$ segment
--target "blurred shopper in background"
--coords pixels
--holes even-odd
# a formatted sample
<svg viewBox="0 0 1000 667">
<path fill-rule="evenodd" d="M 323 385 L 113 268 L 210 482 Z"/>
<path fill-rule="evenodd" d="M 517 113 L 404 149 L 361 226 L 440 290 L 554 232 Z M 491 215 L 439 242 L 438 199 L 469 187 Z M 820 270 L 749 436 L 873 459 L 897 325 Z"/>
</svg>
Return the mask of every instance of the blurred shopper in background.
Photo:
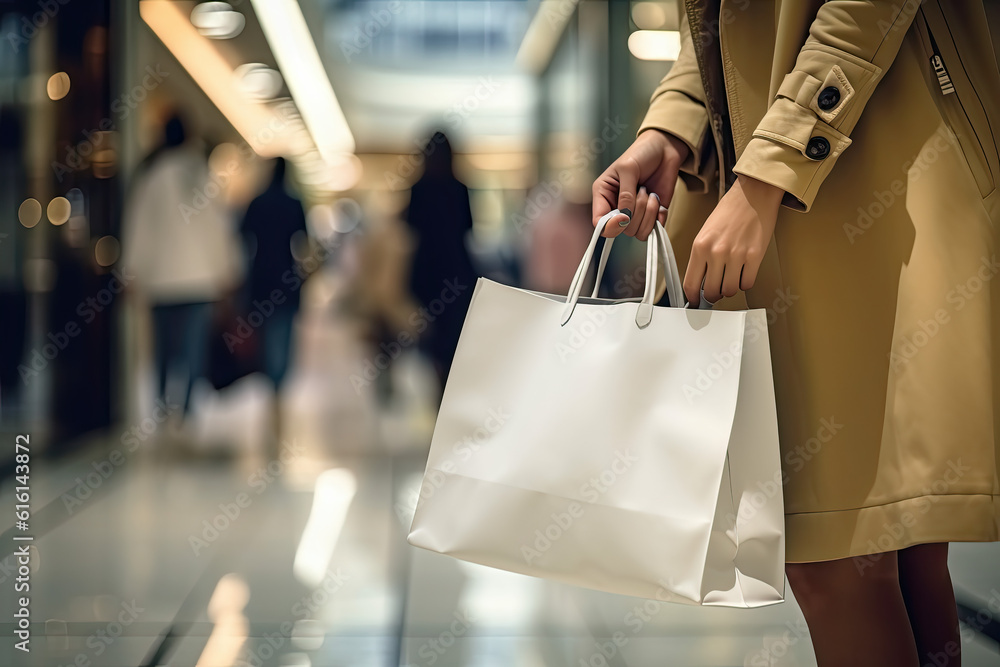
<svg viewBox="0 0 1000 667">
<path fill-rule="evenodd" d="M 301 200 L 287 191 L 286 184 L 286 161 L 280 157 L 275 160 L 272 177 L 266 189 L 251 202 L 241 226 L 241 231 L 247 244 L 250 260 L 248 282 L 249 310 L 260 314 L 263 318 L 262 323 L 257 329 L 259 340 L 260 367 L 274 386 L 272 409 L 275 444 L 280 440 L 281 428 L 280 397 L 279 392 L 288 370 L 292 353 L 294 320 L 300 306 L 302 276 L 297 274 L 297 263 L 293 251 L 293 244 L 305 247 L 308 237 L 305 214 Z"/>
<path fill-rule="evenodd" d="M 136 175 L 125 213 L 123 262 L 138 295 L 151 309 L 154 340 L 154 356 L 159 397 L 172 406 L 179 405 L 184 416 L 188 415 L 192 385 L 203 373 L 213 306 L 231 290 L 238 277 L 238 250 L 218 184 L 212 180 L 204 152 L 187 139 L 184 123 L 175 115 L 166 123 L 163 143 L 145 161 Z M 168 393 L 170 372 L 181 372 L 184 377 L 183 389 L 177 394 Z"/>
<path fill-rule="evenodd" d="M 555 294 L 566 294 L 579 262 L 578 258 L 583 256 L 589 243 L 591 234 L 590 222 L 591 218 L 590 193 L 586 192 L 583 197 L 578 193 L 558 196 L 552 204 L 538 211 L 533 220 L 524 271 L 525 288 Z M 528 198 L 529 203 L 536 201 L 545 190 L 539 185 Z"/>
<path fill-rule="evenodd" d="M 410 259 L 412 249 L 406 224 L 399 216 L 400 211 L 385 203 L 385 198 L 372 197 L 366 204 L 364 224 L 359 223 L 351 227 L 351 231 L 341 235 L 346 239 L 341 245 L 357 242 L 356 270 L 351 275 L 345 298 L 341 305 L 343 311 L 357 320 L 361 327 L 360 335 L 375 351 L 376 355 L 385 353 L 394 361 L 418 339 L 416 329 L 418 318 L 410 317 L 419 309 L 409 291 Z M 375 395 L 382 407 L 387 407 L 393 398 L 394 388 L 391 369 L 385 372 L 376 367 L 373 371 Z M 341 200 L 338 204 L 342 210 L 356 209 L 360 219 L 361 207 L 352 200 Z"/>
<path fill-rule="evenodd" d="M 454 176 L 452 148 L 448 139 L 442 132 L 435 132 L 426 144 L 424 151 L 424 172 L 412 188 L 407 220 L 417 238 L 411 270 L 410 286 L 413 294 L 423 307 L 416 318 L 416 327 L 421 336 L 421 348 L 432 361 L 443 388 L 448 375 L 477 275 L 466 245 L 466 238 L 472 227 L 472 215 L 468 188 Z"/>
</svg>

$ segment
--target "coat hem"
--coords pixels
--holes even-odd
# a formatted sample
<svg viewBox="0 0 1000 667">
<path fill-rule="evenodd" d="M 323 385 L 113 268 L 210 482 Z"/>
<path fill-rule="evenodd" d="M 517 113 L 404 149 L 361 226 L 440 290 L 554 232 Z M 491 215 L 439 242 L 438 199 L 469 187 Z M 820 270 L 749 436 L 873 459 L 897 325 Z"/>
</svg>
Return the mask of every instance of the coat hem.
<svg viewBox="0 0 1000 667">
<path fill-rule="evenodd" d="M 947 495 L 926 495 L 880 505 L 855 509 L 785 514 L 787 563 L 816 562 L 884 553 L 920 544 L 943 542 L 985 542 L 1000 541 L 1000 495 L 980 494 L 951 494 Z"/>
</svg>

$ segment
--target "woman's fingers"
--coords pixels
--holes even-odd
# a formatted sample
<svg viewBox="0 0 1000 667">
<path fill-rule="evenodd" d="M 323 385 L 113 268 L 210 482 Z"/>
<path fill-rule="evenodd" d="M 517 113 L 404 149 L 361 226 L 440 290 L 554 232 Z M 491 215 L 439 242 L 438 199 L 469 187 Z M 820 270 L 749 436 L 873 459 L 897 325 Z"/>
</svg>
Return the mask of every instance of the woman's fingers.
<svg viewBox="0 0 1000 667">
<path fill-rule="evenodd" d="M 596 226 L 602 217 L 615 209 L 619 193 L 617 163 L 610 166 L 594 183 L 592 188 L 593 198 L 593 224 Z M 614 237 L 621 233 L 625 228 L 618 223 L 629 220 L 629 214 L 619 213 L 612 217 L 608 222 L 602 235 L 606 237 Z"/>
<path fill-rule="evenodd" d="M 719 300 L 722 296 L 722 286 L 726 268 L 725 257 L 717 252 L 715 252 L 709 255 L 704 285 L 704 295 L 707 300 L 713 303 Z"/>
<path fill-rule="evenodd" d="M 741 290 L 750 289 L 756 277 L 757 267 L 737 256 L 720 253 L 707 254 L 693 252 L 683 284 L 685 295 L 691 304 L 700 303 L 700 292 L 704 287 L 704 298 L 713 303 L 724 297 L 733 297 Z"/>
<path fill-rule="evenodd" d="M 642 224 L 649 198 L 648 194 L 645 187 L 639 187 L 636 193 L 635 198 L 634 208 L 631 213 L 630 220 L 624 231 L 625 235 L 636 236 Z"/>
<path fill-rule="evenodd" d="M 653 229 L 659 216 L 659 212 L 662 207 L 658 196 L 654 193 L 650 193 L 647 199 L 642 219 L 639 224 L 639 228 L 636 234 L 636 238 L 643 241 L 647 240 Z"/>
<path fill-rule="evenodd" d="M 740 283 L 745 264 L 741 258 L 731 257 L 724 267 L 724 274 L 721 287 L 721 292 L 722 296 L 729 297 L 735 296 L 740 289 Z"/>
<path fill-rule="evenodd" d="M 700 253 L 693 251 L 688 264 L 683 283 L 683 290 L 687 301 L 697 307 L 700 303 L 700 298 L 701 288 L 705 278 L 708 267 L 706 259 L 700 256 Z"/>
<path fill-rule="evenodd" d="M 748 290 L 752 288 L 759 272 L 766 249 L 762 249 L 760 246 L 754 245 L 747 249 L 746 255 L 743 268 L 740 279 L 739 289 L 744 290 Z"/>
<path fill-rule="evenodd" d="M 593 218 L 592 224 L 596 227 L 600 219 L 614 209 L 617 196 L 617 181 L 613 164 L 595 181 L 592 187 L 593 200 L 592 209 Z M 603 236 L 615 236 L 620 233 L 616 220 L 612 219 L 605 228 Z"/>
<path fill-rule="evenodd" d="M 640 167 L 637 160 L 627 154 L 620 158 L 614 163 L 617 167 L 618 186 L 617 209 L 632 218 L 637 209 L 638 185 L 640 177 Z M 629 234 L 628 228 L 625 233 Z"/>
</svg>

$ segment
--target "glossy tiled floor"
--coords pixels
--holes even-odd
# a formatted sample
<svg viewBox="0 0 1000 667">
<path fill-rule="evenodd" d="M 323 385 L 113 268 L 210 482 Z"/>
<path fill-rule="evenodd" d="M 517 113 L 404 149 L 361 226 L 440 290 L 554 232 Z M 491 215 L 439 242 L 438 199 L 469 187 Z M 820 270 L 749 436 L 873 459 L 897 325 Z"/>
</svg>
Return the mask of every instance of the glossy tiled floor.
<svg viewBox="0 0 1000 667">
<path fill-rule="evenodd" d="M 753 611 L 662 605 L 588 591 L 471 565 L 407 546 L 408 494 L 418 485 L 431 423 L 423 389 L 426 373 L 414 357 L 400 358 L 392 369 L 400 390 L 390 411 L 378 413 L 370 389 L 355 390 L 349 380 L 365 355 L 346 326 L 316 313 L 300 323 L 301 353 L 285 399 L 286 424 L 280 456 L 268 458 L 261 447 L 267 389 L 251 378 L 218 395 L 202 387 L 192 438 L 167 436 L 165 423 L 133 452 L 128 450 L 130 423 L 65 459 L 36 461 L 33 488 L 35 547 L 32 608 L 34 622 L 30 656 L 11 650 L 11 558 L 2 568 L 4 641 L 0 665 L 135 666 L 139 665 L 454 666 L 485 667 L 814 666 L 802 616 L 794 601 Z M 986 610 L 991 594 L 1000 604 L 1000 545 L 955 545 L 953 555 L 955 582 L 967 597 Z M 965 667 L 1000 666 L 995 644 L 977 638 L 965 644 Z M 2 554 L 10 554 L 12 527 L 5 513 Z M 3 508 L 13 505 L 11 484 L 5 483 L 0 495 Z M 620 631 L 628 641 L 612 651 L 609 638 Z M 123 452 L 115 465 L 109 451 Z"/>
</svg>

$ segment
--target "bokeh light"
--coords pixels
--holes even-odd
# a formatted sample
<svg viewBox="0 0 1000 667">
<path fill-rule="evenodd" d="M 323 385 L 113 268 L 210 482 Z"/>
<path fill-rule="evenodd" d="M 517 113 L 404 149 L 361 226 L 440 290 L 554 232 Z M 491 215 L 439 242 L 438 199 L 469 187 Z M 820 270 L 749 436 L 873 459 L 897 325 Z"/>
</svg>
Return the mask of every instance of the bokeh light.
<svg viewBox="0 0 1000 667">
<path fill-rule="evenodd" d="M 46 88 L 48 96 L 53 101 L 59 100 L 65 97 L 68 93 L 70 89 L 70 78 L 66 72 L 59 72 L 52 75 L 48 80 Z"/>
<path fill-rule="evenodd" d="M 28 198 L 23 201 L 18 210 L 18 218 L 21 224 L 27 228 L 31 228 L 38 224 L 41 218 L 42 209 L 40 204 L 36 199 Z"/>
<path fill-rule="evenodd" d="M 104 179 L 114 176 L 117 170 L 117 152 L 112 148 L 102 148 L 95 151 L 92 160 L 92 167 L 95 178 Z"/>
<path fill-rule="evenodd" d="M 47 207 L 46 213 L 49 220 L 52 224 L 58 226 L 64 224 L 69 218 L 71 214 L 71 205 L 68 199 L 60 196 L 52 199 L 49 203 Z"/>
<path fill-rule="evenodd" d="M 120 244 L 114 236 L 106 235 L 97 240 L 94 251 L 96 261 L 98 265 L 105 267 L 113 265 L 118 259 L 120 255 Z"/>
<path fill-rule="evenodd" d="M 361 222 L 363 215 L 362 209 L 358 202 L 349 198 L 345 198 L 337 201 L 333 210 L 333 225 L 336 231 L 343 233 L 348 233 L 357 227 Z"/>
<path fill-rule="evenodd" d="M 307 226 L 311 234 L 315 237 L 322 243 L 336 234 L 338 230 L 336 229 L 333 208 L 328 204 L 318 204 L 309 208 L 307 215 Z"/>
<path fill-rule="evenodd" d="M 208 162 L 210 170 L 215 174 L 229 174 L 237 171 L 240 167 L 240 149 L 234 144 L 227 141 L 216 146 L 211 152 L 209 156 Z"/>
</svg>

